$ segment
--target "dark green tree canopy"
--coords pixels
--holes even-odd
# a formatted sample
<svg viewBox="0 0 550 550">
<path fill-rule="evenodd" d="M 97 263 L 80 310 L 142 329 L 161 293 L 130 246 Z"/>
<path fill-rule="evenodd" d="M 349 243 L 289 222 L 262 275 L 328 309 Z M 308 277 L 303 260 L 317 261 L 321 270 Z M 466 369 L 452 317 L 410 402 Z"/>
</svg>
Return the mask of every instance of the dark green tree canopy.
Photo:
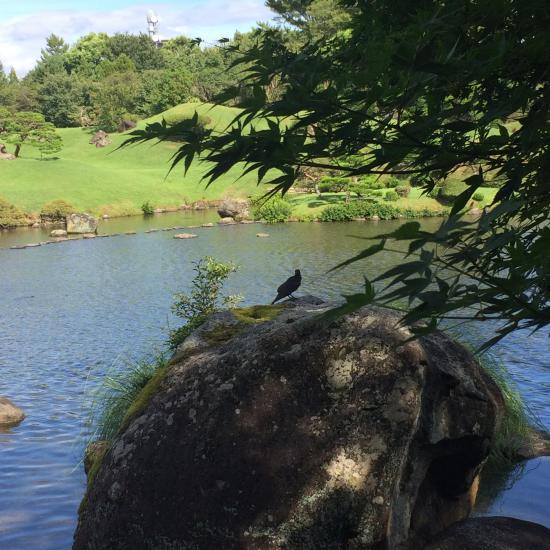
<svg viewBox="0 0 550 550">
<path fill-rule="evenodd" d="M 409 224 L 394 234 L 385 236 L 382 242 L 386 248 L 393 239 L 410 239 L 411 260 L 383 276 L 387 290 L 377 297 L 379 304 L 409 298 L 412 308 L 405 320 L 429 319 L 432 327 L 441 318 L 495 319 L 502 322 L 498 337 L 520 327 L 541 328 L 550 322 L 550 256 L 544 254 L 550 245 L 548 222 L 550 144 L 547 30 L 550 14 L 546 0 L 473 0 L 409 2 L 402 0 L 341 3 L 351 17 L 346 29 L 309 43 L 297 52 L 288 47 L 283 31 L 264 30 L 260 43 L 244 52 L 239 61 L 249 69 L 245 83 L 253 99 L 228 133 L 221 136 L 199 127 L 171 128 L 156 124 L 136 134 L 134 140 L 167 139 L 171 131 L 187 138 L 174 160 L 188 165 L 199 155 L 213 163 L 207 179 L 211 183 L 239 162 L 245 162 L 248 170 L 258 172 L 260 182 L 275 170 L 281 175 L 271 180 L 273 192 L 287 192 L 304 168 L 327 168 L 351 177 L 366 174 L 396 174 L 417 178 L 428 192 L 448 174 L 461 175 L 467 187 L 454 204 L 452 217 L 434 235 L 423 232 L 418 224 Z M 493 209 L 476 221 L 460 219 L 459 213 L 487 178 L 500 182 Z M 276 100 L 270 100 L 265 90 L 276 80 L 283 91 Z M 234 99 L 237 89 L 229 89 L 218 98 L 222 102 Z M 363 162 L 351 165 L 338 160 L 361 154 Z M 381 250 L 382 244 L 367 248 L 356 260 Z M 267 121 L 267 129 L 259 130 L 258 120 Z"/>
</svg>

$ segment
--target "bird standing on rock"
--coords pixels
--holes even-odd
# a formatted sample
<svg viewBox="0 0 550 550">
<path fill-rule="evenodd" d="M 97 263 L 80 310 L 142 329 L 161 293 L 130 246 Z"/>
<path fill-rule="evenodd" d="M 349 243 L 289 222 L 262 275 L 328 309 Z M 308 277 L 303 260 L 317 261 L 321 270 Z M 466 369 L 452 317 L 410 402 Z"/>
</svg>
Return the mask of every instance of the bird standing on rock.
<svg viewBox="0 0 550 550">
<path fill-rule="evenodd" d="M 278 287 L 277 291 L 277 295 L 272 304 L 288 296 L 293 298 L 292 293 L 296 291 L 300 287 L 301 283 L 301 275 L 300 270 L 296 269 L 294 275 L 290 277 L 282 284 Z"/>
</svg>

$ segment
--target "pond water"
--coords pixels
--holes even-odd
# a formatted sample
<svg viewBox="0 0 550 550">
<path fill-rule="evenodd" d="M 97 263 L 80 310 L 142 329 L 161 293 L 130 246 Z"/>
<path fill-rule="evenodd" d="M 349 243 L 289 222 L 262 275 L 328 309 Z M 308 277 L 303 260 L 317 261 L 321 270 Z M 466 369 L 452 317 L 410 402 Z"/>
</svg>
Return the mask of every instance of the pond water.
<svg viewBox="0 0 550 550">
<path fill-rule="evenodd" d="M 102 223 L 100 233 L 138 231 L 138 235 L 66 242 L 24 250 L 8 250 L 10 246 L 47 240 L 47 233 L 28 229 L 0 234 L 0 395 L 13 399 L 29 416 L 19 427 L 0 434 L 0 548 L 12 550 L 27 549 L 58 550 L 70 548 L 85 481 L 81 458 L 90 435 L 88 423 L 91 414 L 93 390 L 106 372 L 122 367 L 131 358 L 139 358 L 161 344 L 169 324 L 174 322 L 169 311 L 173 293 L 186 289 L 192 276 L 192 262 L 206 255 L 238 263 L 242 269 L 229 280 L 228 292 L 244 294 L 247 303 L 269 303 L 277 286 L 297 268 L 301 268 L 304 282 L 300 291 L 331 299 L 360 288 L 363 274 L 373 276 L 395 264 L 400 258 L 388 253 L 328 275 L 326 270 L 366 246 L 363 238 L 393 229 L 399 222 L 333 224 L 295 223 L 273 226 L 247 225 L 194 229 L 198 239 L 173 240 L 174 231 L 143 233 L 147 229 L 199 224 L 216 219 L 213 212 L 185 212 L 144 218 L 117 219 Z M 532 409 L 546 427 L 550 429 L 550 353 L 544 335 L 514 335 L 494 351 L 507 368 Z M 549 525 L 550 461 L 543 459 L 528 462 L 519 480 L 512 487 L 503 480 L 504 492 L 481 505 L 477 513 L 509 515 Z M 270 233 L 270 238 L 256 238 L 258 231 Z M 477 335 L 491 328 L 476 327 Z M 437 224 L 438 220 L 426 220 L 427 225 Z"/>
</svg>

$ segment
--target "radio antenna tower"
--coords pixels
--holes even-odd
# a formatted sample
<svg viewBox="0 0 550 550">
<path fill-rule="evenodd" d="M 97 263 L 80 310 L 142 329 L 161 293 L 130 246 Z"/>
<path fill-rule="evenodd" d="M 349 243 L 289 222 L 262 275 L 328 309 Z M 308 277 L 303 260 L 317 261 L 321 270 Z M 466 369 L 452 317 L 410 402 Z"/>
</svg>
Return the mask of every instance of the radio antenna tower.
<svg viewBox="0 0 550 550">
<path fill-rule="evenodd" d="M 158 33 L 159 19 L 157 15 L 151 10 L 149 10 L 147 15 L 148 31 L 149 36 L 154 43 L 158 46 L 160 45 L 160 38 Z"/>
</svg>

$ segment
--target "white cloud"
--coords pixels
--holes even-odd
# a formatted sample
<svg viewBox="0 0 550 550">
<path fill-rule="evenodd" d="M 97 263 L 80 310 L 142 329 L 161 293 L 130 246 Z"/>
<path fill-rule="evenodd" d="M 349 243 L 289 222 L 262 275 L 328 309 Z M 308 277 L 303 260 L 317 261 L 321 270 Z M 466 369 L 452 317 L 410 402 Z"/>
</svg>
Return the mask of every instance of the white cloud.
<svg viewBox="0 0 550 550">
<path fill-rule="evenodd" d="M 45 44 L 46 37 L 52 33 L 62 36 L 68 43 L 73 43 L 81 36 L 90 32 L 104 32 L 111 34 L 118 32 L 147 32 L 146 15 L 150 6 L 141 4 L 122 9 L 110 11 L 76 10 L 57 10 L 37 12 L 31 15 L 16 17 L 0 22 L 0 60 L 7 71 L 13 66 L 20 75 L 31 69 Z M 211 40 L 230 35 L 236 30 L 249 30 L 256 21 L 266 21 L 274 15 L 264 5 L 262 0 L 241 0 L 228 3 L 221 0 L 205 0 L 190 6 L 178 7 L 172 4 L 155 4 L 154 8 L 160 18 L 160 33 L 162 37 L 169 37 L 184 33 L 191 37 L 199 36 L 207 40 Z"/>
</svg>

